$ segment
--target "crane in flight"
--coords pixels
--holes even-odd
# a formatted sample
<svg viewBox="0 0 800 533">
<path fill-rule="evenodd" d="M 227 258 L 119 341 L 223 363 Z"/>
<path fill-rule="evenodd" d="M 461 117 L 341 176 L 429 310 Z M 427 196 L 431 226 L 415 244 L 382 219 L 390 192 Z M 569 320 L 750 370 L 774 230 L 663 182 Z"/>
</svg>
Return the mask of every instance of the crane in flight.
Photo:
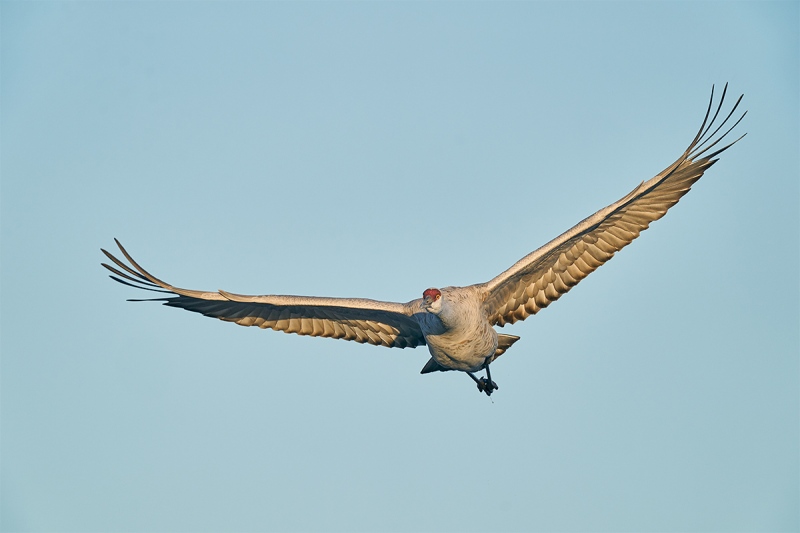
<svg viewBox="0 0 800 533">
<path fill-rule="evenodd" d="M 710 151 L 727 136 L 745 116 L 746 111 L 722 135 L 717 135 L 734 114 L 743 96 L 739 97 L 727 116 L 714 128 L 727 92 L 727 83 L 713 116 L 714 91 L 713 86 L 706 115 L 696 136 L 677 160 L 651 179 L 642 183 L 619 200 L 589 216 L 567 231 L 523 258 L 488 282 L 462 287 L 427 288 L 420 298 L 404 303 L 385 302 L 367 299 L 274 295 L 249 296 L 222 291 L 208 292 L 178 288 L 155 277 L 139 265 L 115 238 L 116 245 L 128 263 L 101 249 L 114 265 L 101 264 L 112 272 L 111 278 L 120 283 L 170 295 L 149 300 L 246 326 L 255 326 L 296 334 L 349 340 L 385 347 L 408 348 L 427 345 L 431 356 L 420 373 L 455 370 L 465 372 L 477 385 L 478 390 L 490 396 L 498 387 L 491 377 L 490 364 L 512 346 L 520 337 L 496 332 L 494 328 L 525 319 L 551 304 L 633 240 L 654 221 L 662 217 L 716 161 L 715 157 L 741 139 L 744 135 L 714 151 Z M 475 373 L 485 369 L 486 376 L 478 378 Z"/>
</svg>

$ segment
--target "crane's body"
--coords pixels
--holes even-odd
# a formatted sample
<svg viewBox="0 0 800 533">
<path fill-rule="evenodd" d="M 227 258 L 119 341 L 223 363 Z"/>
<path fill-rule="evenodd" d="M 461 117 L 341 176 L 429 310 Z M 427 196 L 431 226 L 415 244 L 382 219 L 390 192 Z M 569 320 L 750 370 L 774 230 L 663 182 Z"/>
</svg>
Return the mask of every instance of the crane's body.
<svg viewBox="0 0 800 533">
<path fill-rule="evenodd" d="M 425 312 L 418 315 L 418 320 L 433 360 L 442 368 L 470 372 L 477 372 L 483 368 L 487 359 L 494 355 L 498 346 L 498 335 L 488 321 L 488 317 L 483 307 L 478 289 L 472 285 L 468 287 L 446 287 L 440 290 L 441 297 L 437 301 L 442 303 L 438 308 L 428 305 Z"/>
<path fill-rule="evenodd" d="M 116 266 L 104 265 L 116 281 L 142 289 L 165 293 L 170 296 L 151 300 L 246 326 L 258 326 L 296 334 L 336 338 L 382 346 L 403 348 L 427 345 L 431 356 L 421 373 L 452 370 L 466 372 L 477 384 L 479 390 L 489 395 L 497 388 L 489 372 L 489 365 L 517 341 L 520 337 L 496 333 L 495 327 L 522 320 L 546 307 L 636 238 L 653 221 L 663 216 L 716 161 L 715 157 L 740 139 L 708 154 L 743 118 L 744 114 L 722 135 L 715 137 L 733 114 L 741 100 L 741 96 L 721 124 L 711 131 L 724 101 L 725 90 L 714 115 L 709 119 L 713 101 L 713 88 L 711 100 L 701 128 L 689 146 L 675 162 L 653 178 L 643 183 L 618 201 L 604 208 L 525 257 L 488 282 L 462 287 L 428 288 L 422 298 L 404 303 L 384 302 L 365 299 L 267 295 L 261 296 L 238 295 L 224 291 L 205 292 L 178 288 L 156 278 L 136 263 L 117 240 L 119 248 L 129 264 L 102 250 Z M 487 377 L 478 379 L 473 373 L 486 369 Z"/>
</svg>

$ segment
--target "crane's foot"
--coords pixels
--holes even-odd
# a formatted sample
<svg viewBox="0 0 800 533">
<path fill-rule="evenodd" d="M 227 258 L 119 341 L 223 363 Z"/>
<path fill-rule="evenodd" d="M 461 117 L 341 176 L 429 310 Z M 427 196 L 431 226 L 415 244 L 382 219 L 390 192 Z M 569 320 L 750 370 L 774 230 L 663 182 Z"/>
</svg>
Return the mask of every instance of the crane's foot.
<svg viewBox="0 0 800 533">
<path fill-rule="evenodd" d="M 498 385 L 492 380 L 489 374 L 488 377 L 477 378 L 472 372 L 466 372 L 475 382 L 479 391 L 484 393 L 489 397 L 494 391 L 499 389 Z M 488 366 L 487 369 L 488 372 Z"/>
<path fill-rule="evenodd" d="M 491 396 L 494 391 L 500 389 L 495 382 L 489 379 L 485 378 L 480 378 L 477 383 L 477 387 L 480 392 L 484 392 L 487 396 Z"/>
</svg>

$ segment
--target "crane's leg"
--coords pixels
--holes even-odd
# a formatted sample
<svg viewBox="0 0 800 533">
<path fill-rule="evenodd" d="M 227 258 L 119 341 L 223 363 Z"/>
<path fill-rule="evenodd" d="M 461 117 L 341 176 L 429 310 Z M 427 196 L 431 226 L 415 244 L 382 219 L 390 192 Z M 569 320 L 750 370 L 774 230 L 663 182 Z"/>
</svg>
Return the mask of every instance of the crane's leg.
<svg viewBox="0 0 800 533">
<path fill-rule="evenodd" d="M 487 395 L 491 395 L 491 391 L 492 392 L 499 389 L 498 385 L 491 379 L 490 367 L 488 361 L 485 366 L 487 377 L 483 379 L 485 386 Z"/>
<path fill-rule="evenodd" d="M 475 382 L 479 391 L 484 392 L 487 396 L 491 396 L 494 391 L 499 389 L 496 383 L 492 381 L 488 363 L 483 367 L 486 369 L 487 377 L 478 379 L 472 372 L 466 372 Z"/>
</svg>

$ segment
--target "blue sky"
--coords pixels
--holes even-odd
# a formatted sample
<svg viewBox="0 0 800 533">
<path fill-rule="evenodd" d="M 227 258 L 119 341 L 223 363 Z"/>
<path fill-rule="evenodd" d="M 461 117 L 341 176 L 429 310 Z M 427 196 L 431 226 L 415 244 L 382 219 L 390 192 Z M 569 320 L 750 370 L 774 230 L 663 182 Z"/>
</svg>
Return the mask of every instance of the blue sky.
<svg viewBox="0 0 800 533">
<path fill-rule="evenodd" d="M 1 222 L 0 525 L 3 531 L 795 531 L 800 527 L 798 387 L 800 273 L 798 122 L 798 3 L 794 2 L 389 2 L 4 2 L 0 3 Z M 482 282 L 669 165 L 690 142 L 702 120 L 712 84 L 727 83 L 749 113 L 738 129 L 748 132 L 668 215 L 562 299 L 534 317 L 501 330 L 523 338 L 492 367 L 500 390 L 489 400 L 461 373 L 419 375 L 427 350 L 395 350 L 239 327 L 155 304 L 125 302 L 142 294 L 110 281 L 99 264 L 116 236 L 149 271 L 180 287 L 254 294 L 299 294 L 409 301 L 428 287 Z"/>
</svg>

